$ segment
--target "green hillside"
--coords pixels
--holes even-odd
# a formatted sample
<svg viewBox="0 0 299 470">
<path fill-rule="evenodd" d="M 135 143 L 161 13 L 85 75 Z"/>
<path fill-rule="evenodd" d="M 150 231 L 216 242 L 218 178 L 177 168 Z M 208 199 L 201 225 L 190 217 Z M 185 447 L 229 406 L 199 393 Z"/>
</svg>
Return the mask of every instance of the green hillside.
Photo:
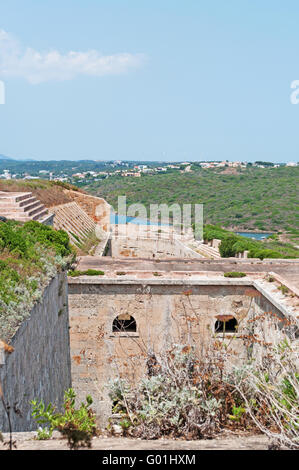
<svg viewBox="0 0 299 470">
<path fill-rule="evenodd" d="M 84 187 L 88 192 L 104 198 L 117 210 L 117 198 L 121 195 L 126 195 L 128 204 L 139 202 L 144 204 L 148 208 L 151 203 L 182 204 L 204 203 L 204 224 L 217 224 L 231 230 L 255 230 L 287 233 L 287 238 L 291 243 L 299 244 L 299 205 L 298 201 L 299 187 L 299 167 L 259 168 L 254 167 L 245 169 L 235 174 L 228 174 L 219 170 L 204 170 L 192 165 L 192 173 L 181 173 L 177 171 L 169 171 L 164 174 L 143 175 L 139 178 L 114 176 L 94 183 Z"/>
</svg>

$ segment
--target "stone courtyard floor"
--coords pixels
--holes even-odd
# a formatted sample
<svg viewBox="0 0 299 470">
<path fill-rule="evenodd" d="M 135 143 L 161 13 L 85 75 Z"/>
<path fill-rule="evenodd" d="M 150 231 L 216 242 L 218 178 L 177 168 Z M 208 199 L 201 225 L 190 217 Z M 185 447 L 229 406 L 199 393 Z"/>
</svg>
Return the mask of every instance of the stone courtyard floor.
<svg viewBox="0 0 299 470">
<path fill-rule="evenodd" d="M 107 437 L 101 436 L 92 439 L 92 450 L 146 450 L 160 450 L 164 451 L 171 450 L 267 450 L 270 442 L 266 436 L 260 435 L 245 436 L 231 435 L 232 436 L 221 437 L 209 440 L 195 440 L 191 441 L 162 439 L 149 441 L 138 439 Z M 59 433 L 53 433 L 53 437 L 49 440 L 35 440 L 36 432 L 21 432 L 13 434 L 13 438 L 16 442 L 17 450 L 68 450 L 66 440 L 61 438 Z M 7 445 L 0 443 L 0 450 L 7 449 Z M 9 434 L 3 433 L 4 440 L 8 442 Z"/>
</svg>

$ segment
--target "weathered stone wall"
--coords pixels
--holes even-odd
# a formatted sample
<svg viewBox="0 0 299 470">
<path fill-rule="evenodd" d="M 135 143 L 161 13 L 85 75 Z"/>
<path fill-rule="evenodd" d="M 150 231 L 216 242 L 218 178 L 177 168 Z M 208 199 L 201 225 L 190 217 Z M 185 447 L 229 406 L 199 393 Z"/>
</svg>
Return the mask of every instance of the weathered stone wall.
<svg viewBox="0 0 299 470">
<path fill-rule="evenodd" d="M 145 371 L 145 359 L 148 351 L 159 353 L 175 342 L 193 344 L 199 353 L 203 352 L 215 336 L 214 329 L 217 315 L 233 315 L 238 322 L 239 328 L 233 347 L 236 354 L 236 361 L 241 361 L 247 358 L 247 350 L 240 336 L 246 331 L 246 317 L 254 313 L 256 308 L 258 313 L 265 310 L 278 314 L 280 312 L 266 299 L 260 300 L 261 295 L 252 285 L 195 285 L 189 286 L 184 283 L 176 285 L 170 283 L 151 285 L 145 283 L 117 283 L 97 284 L 92 284 L 69 283 L 69 290 L 71 353 L 73 386 L 78 393 L 78 399 L 83 400 L 88 392 L 94 397 L 94 408 L 101 424 L 105 423 L 111 411 L 111 406 L 105 385 L 111 379 L 120 376 L 134 381 Z M 120 314 L 130 314 L 137 322 L 137 332 L 112 333 L 112 321 Z"/>
<path fill-rule="evenodd" d="M 27 431 L 36 429 L 37 425 L 32 418 L 30 401 L 34 399 L 43 400 L 47 405 L 50 401 L 60 407 L 63 401 L 64 391 L 71 386 L 71 370 L 69 344 L 68 290 L 66 273 L 59 273 L 52 280 L 44 292 L 42 300 L 35 305 L 28 320 L 24 321 L 11 341 L 11 345 L 15 350 L 10 354 L 3 352 L 0 356 L 0 379 L 2 386 L 5 400 L 11 407 L 10 411 L 13 431 Z M 8 431 L 8 423 L 3 407 L 0 401 L 0 431 Z M 16 414 L 14 410 L 21 410 L 22 416 Z"/>
</svg>

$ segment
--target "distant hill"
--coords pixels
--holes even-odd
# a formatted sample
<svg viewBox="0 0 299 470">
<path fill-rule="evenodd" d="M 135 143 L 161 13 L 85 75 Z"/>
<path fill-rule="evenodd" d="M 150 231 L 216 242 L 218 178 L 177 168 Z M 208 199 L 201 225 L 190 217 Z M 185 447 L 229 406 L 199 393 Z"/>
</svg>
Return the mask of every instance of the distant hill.
<svg viewBox="0 0 299 470">
<path fill-rule="evenodd" d="M 0 160 L 4 161 L 8 160 L 7 161 L 35 161 L 34 159 L 28 158 L 20 158 L 16 159 L 0 154 Z"/>
<path fill-rule="evenodd" d="M 13 159 L 4 155 L 0 154 L 0 160 L 7 160 L 12 161 Z"/>
</svg>

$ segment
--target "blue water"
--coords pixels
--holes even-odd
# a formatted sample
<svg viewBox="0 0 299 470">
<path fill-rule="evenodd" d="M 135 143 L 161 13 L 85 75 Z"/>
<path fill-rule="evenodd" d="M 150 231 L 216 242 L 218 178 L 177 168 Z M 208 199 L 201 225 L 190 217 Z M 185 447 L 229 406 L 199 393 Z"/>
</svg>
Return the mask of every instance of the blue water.
<svg viewBox="0 0 299 470">
<path fill-rule="evenodd" d="M 273 234 L 274 233 L 268 233 L 268 232 L 263 233 L 247 232 L 236 232 L 236 234 L 244 237 L 251 238 L 257 240 L 261 240 L 267 238 Z"/>
<path fill-rule="evenodd" d="M 110 219 L 110 223 L 113 224 L 122 224 L 131 223 L 139 225 L 157 225 L 157 224 L 154 223 L 149 221 L 150 220 L 143 219 L 136 217 L 132 217 L 111 213 Z M 251 238 L 257 240 L 261 240 L 269 237 L 269 236 L 273 234 L 274 233 L 267 232 L 263 233 L 249 232 L 234 232 L 238 235 L 240 235 L 244 237 Z M 158 225 L 165 225 L 169 225 L 167 224 L 163 224 L 160 222 L 158 222 Z"/>
<path fill-rule="evenodd" d="M 110 223 L 113 224 L 122 224 L 131 223 L 139 225 L 169 225 L 167 224 L 163 224 L 159 222 L 157 224 L 153 223 L 148 220 L 142 219 L 136 217 L 132 217 L 120 215 L 113 213 L 111 213 L 110 219 Z"/>
</svg>

